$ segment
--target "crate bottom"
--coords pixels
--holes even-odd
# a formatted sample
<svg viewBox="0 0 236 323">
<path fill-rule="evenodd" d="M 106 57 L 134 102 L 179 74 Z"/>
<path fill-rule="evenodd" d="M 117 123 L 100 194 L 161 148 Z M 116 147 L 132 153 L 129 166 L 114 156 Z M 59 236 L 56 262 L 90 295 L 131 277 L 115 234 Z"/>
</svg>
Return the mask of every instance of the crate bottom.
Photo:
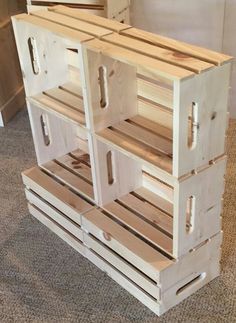
<svg viewBox="0 0 236 323">
<path fill-rule="evenodd" d="M 126 223 L 122 219 L 123 214 L 135 208 L 142 207 L 135 203 L 136 199 L 142 195 L 139 202 L 156 212 L 154 205 L 149 205 L 147 199 L 151 198 L 146 189 L 140 189 L 135 193 L 129 194 L 114 202 L 106 206 L 102 209 L 95 205 L 92 198 L 88 193 L 88 183 L 91 173 L 87 156 L 83 161 L 87 167 L 72 168 L 81 164 L 81 156 L 85 156 L 83 152 L 77 151 L 62 157 L 57 160 L 29 170 L 23 173 L 23 180 L 30 213 L 72 247 L 102 270 L 156 314 L 161 315 L 219 275 L 220 248 L 222 237 L 220 233 L 216 235 L 178 260 L 174 260 L 170 255 L 156 246 L 144 235 L 145 227 L 143 223 L 136 229 L 137 221 Z M 131 219 L 134 215 L 130 214 L 127 219 Z M 138 213 L 138 209 L 132 210 Z M 125 211 L 121 209 L 125 206 Z"/>
<path fill-rule="evenodd" d="M 118 269 L 106 260 L 94 250 L 90 248 L 74 235 L 72 234 L 61 225 L 52 219 L 53 218 L 34 205 L 29 202 L 29 210 L 32 215 L 56 234 L 73 248 L 88 259 L 95 265 L 103 271 L 117 283 L 157 315 L 160 316 L 208 283 L 219 275 L 219 257 L 215 254 L 210 263 L 204 263 L 201 267 L 201 271 L 198 270 L 188 277 L 170 288 L 162 295 L 160 286 L 155 287 L 160 294 L 160 299 L 159 301 L 153 297 L 120 270 Z M 188 291 L 189 284 L 192 284 L 191 289 Z M 77 230 L 81 230 L 77 226 Z M 90 237 L 93 241 L 95 239 Z M 85 232 L 84 235 L 88 236 Z"/>
</svg>

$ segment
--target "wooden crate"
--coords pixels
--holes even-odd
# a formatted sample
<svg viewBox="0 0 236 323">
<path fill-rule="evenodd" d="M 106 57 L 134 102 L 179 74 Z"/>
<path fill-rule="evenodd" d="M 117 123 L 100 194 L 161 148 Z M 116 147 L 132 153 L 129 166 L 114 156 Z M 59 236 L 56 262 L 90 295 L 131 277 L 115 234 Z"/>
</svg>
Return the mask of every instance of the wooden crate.
<svg viewBox="0 0 236 323">
<path fill-rule="evenodd" d="M 28 13 L 30 12 L 53 6 L 60 4 L 67 6 L 71 8 L 78 9 L 84 12 L 107 18 L 116 20 L 122 23 L 130 24 L 130 10 L 129 12 L 130 1 L 128 0 L 81 0 L 59 0 L 54 2 L 52 1 L 37 1 L 27 0 Z"/>
<path fill-rule="evenodd" d="M 165 251 L 175 258 L 180 257 L 221 230 L 221 219 L 222 203 L 221 198 L 224 191 L 224 177 L 226 160 L 225 156 L 221 157 L 195 174 L 188 175 L 180 180 L 176 180 L 172 186 L 163 182 L 152 174 L 148 168 L 129 158 L 121 152 L 93 138 L 89 131 L 78 123 L 67 119 L 63 115 L 57 114 L 48 106 L 38 105 L 29 101 L 28 108 L 38 164 L 50 163 L 54 160 L 60 164 L 64 159 L 63 155 L 72 151 L 78 149 L 89 155 L 91 171 L 90 180 L 93 184 L 93 202 L 106 208 L 123 212 L 126 220 L 133 218 L 132 222 L 139 221 L 138 217 L 143 217 L 156 226 L 157 239 L 159 248 Z M 73 159 L 68 157 L 68 163 L 67 167 L 73 170 L 77 165 L 73 163 Z M 58 108 L 62 101 L 58 100 Z M 164 244 L 167 239 L 168 245 Z"/>
<path fill-rule="evenodd" d="M 37 58 L 42 70 L 38 75 L 34 75 L 31 67 L 30 56 L 22 56 L 22 68 L 24 72 L 27 97 L 68 82 L 69 75 L 81 72 L 80 80 L 84 102 L 86 125 L 101 140 L 117 148 L 129 157 L 133 158 L 155 170 L 161 180 L 170 182 L 205 165 L 219 156 L 223 155 L 225 150 L 225 134 L 227 126 L 227 103 L 231 57 L 169 40 L 114 22 L 98 17 L 94 18 L 72 9 L 58 6 L 46 11 L 33 13 L 29 16 L 18 16 L 15 20 L 18 41 L 19 53 L 28 52 L 27 40 L 32 34 L 38 46 Z M 69 48 L 69 65 L 66 56 Z"/>
<path fill-rule="evenodd" d="M 131 223 L 138 221 L 137 215 L 144 218 L 158 226 L 159 239 L 157 236 L 158 245 L 161 249 L 167 251 L 175 258 L 181 257 L 190 250 L 210 237 L 218 233 L 221 229 L 222 197 L 224 192 L 225 182 L 224 177 L 226 165 L 226 156 L 221 157 L 212 164 L 206 166 L 194 174 L 188 175 L 180 180 L 176 180 L 171 186 L 153 175 L 148 168 L 130 159 L 125 160 L 121 153 L 117 150 L 95 139 L 94 160 L 95 169 L 94 174 L 97 183 L 96 188 L 97 203 L 104 208 L 115 210 L 122 213 L 127 221 L 132 218 Z M 109 166 L 107 158 L 108 154 L 112 156 L 110 165 Z M 165 243 L 167 237 L 171 237 L 168 241 L 168 247 Z M 112 183 L 108 182 L 112 179 Z"/>
<path fill-rule="evenodd" d="M 31 124 L 39 167 L 26 171 L 23 175 L 30 212 L 36 217 L 84 255 L 156 313 L 160 315 L 218 275 L 220 254 L 222 195 L 224 190 L 225 154 L 225 135 L 227 124 L 227 98 L 231 57 L 141 31 L 124 24 L 88 14 L 67 7 L 57 6 L 15 17 L 13 22 L 23 75 Z"/>
<path fill-rule="evenodd" d="M 12 28 L 10 16 L 24 11 L 25 6 L 24 1 L 12 1 L 0 0 L 0 41 L 1 45 L 0 58 L 0 126 L 5 126 L 10 119 L 14 116 L 17 111 L 23 107 L 25 103 L 24 96 L 25 96 L 21 74 L 15 42 L 14 35 Z"/>
<path fill-rule="evenodd" d="M 23 180 L 26 187 L 26 194 L 29 204 L 29 212 L 79 252 L 91 261 L 158 315 L 162 314 L 219 275 L 220 247 L 223 235 L 219 233 L 187 253 L 184 257 L 176 261 L 166 253 L 160 251 L 156 244 L 156 236 L 148 237 L 134 227 L 127 226 L 120 217 L 122 213 L 115 213 L 110 210 L 98 208 L 92 203 L 86 191 L 81 190 L 81 185 L 76 185 L 77 181 L 73 181 L 71 176 L 77 176 L 81 182 L 82 176 L 68 171 L 68 164 L 62 162 L 60 166 L 64 171 L 53 172 L 48 164 L 33 168 L 23 173 Z M 76 161 L 78 152 L 74 152 L 69 156 Z M 143 229 L 148 224 L 143 220 Z M 64 159 L 68 158 L 67 154 Z"/>
</svg>

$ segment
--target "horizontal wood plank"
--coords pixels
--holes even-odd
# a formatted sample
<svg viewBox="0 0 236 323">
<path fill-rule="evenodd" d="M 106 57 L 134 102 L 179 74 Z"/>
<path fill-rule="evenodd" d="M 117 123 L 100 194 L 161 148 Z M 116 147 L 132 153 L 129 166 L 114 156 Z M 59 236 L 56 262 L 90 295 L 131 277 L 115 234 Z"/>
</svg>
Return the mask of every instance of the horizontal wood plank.
<svg viewBox="0 0 236 323">
<path fill-rule="evenodd" d="M 112 34 L 107 36 L 103 37 L 103 39 L 109 42 L 120 46 L 124 48 L 131 49 L 135 52 L 143 54 L 153 58 L 161 60 L 179 67 L 185 68 L 196 73 L 199 73 L 207 70 L 213 67 L 215 65 L 200 60 L 190 56 L 186 54 L 184 55 L 174 51 L 164 48 L 162 48 L 157 45 L 152 45 L 136 39 L 116 34 Z"/>
<path fill-rule="evenodd" d="M 92 179 L 91 168 L 84 163 L 82 161 L 81 163 L 82 159 L 81 157 L 81 161 L 72 157 L 69 155 L 65 155 L 56 159 L 60 164 L 61 164 L 75 173 L 84 178 L 92 184 Z"/>
<path fill-rule="evenodd" d="M 146 129 L 145 129 L 134 123 L 130 123 L 126 121 L 122 121 L 111 127 L 119 131 L 123 134 L 133 138 L 142 143 L 157 150 L 162 152 L 167 155 L 172 156 L 172 142 L 168 139 L 161 137 L 156 134 L 154 134 Z"/>
<path fill-rule="evenodd" d="M 43 164 L 41 167 L 61 181 L 73 189 L 80 194 L 85 196 L 85 197 L 89 198 L 92 202 L 94 198 L 93 187 L 92 185 L 86 182 L 78 176 L 54 162 L 55 161 L 50 161 L 50 162 Z"/>
<path fill-rule="evenodd" d="M 128 194 L 118 199 L 121 202 L 129 208 L 160 227 L 161 228 L 167 232 L 172 235 L 173 233 L 173 219 L 159 209 L 146 202 L 147 201 L 138 198 L 134 195 L 130 194 Z"/>
<path fill-rule="evenodd" d="M 82 224 L 85 229 L 96 237 L 131 263 L 141 271 L 155 281 L 157 281 L 159 272 L 167 267 L 172 264 L 172 261 L 167 258 L 159 252 L 153 248 L 124 228 L 106 216 L 100 211 L 96 209 L 84 214 L 82 220 Z M 103 238 L 104 236 L 110 238 Z"/>
<path fill-rule="evenodd" d="M 93 25 L 84 21 L 83 21 L 66 16 L 58 13 L 46 11 L 42 10 L 44 11 L 34 11 L 30 14 L 33 16 L 39 17 L 46 20 L 57 23 L 58 24 L 62 26 L 68 27 L 71 29 L 77 30 L 78 31 L 83 32 L 89 35 L 99 37 L 99 38 L 113 32 L 108 29 L 98 26 Z"/>
<path fill-rule="evenodd" d="M 115 202 L 113 202 L 104 206 L 104 209 L 117 219 L 127 226 L 152 243 L 166 252 L 171 254 L 172 250 L 172 239 L 154 227 L 150 224 L 144 221 L 136 215 L 121 205 Z"/>
<path fill-rule="evenodd" d="M 200 47 L 182 42 L 169 38 L 135 28 L 132 28 L 121 32 L 124 35 L 137 39 L 141 40 L 150 44 L 159 46 L 168 49 L 174 50 L 185 55 L 188 55 L 216 65 L 220 65 L 233 59 L 232 57 L 213 51 Z"/>
<path fill-rule="evenodd" d="M 90 14 L 85 13 L 80 10 L 74 10 L 70 8 L 62 6 L 56 6 L 52 8 L 49 8 L 49 10 L 58 13 L 60 13 L 67 16 L 78 19 L 79 20 L 87 22 L 92 24 L 98 26 L 117 32 L 127 29 L 132 27 L 114 20 L 109 19 L 109 20 L 105 18 L 97 16 L 93 16 Z"/>
<path fill-rule="evenodd" d="M 90 204 L 80 197 L 69 190 L 64 186 L 60 184 L 52 178 L 47 175 L 38 167 L 34 167 L 22 173 L 23 183 L 29 188 L 63 213 L 68 215 L 75 223 L 81 224 L 80 215 L 85 212 L 91 209 L 92 207 Z"/>
<path fill-rule="evenodd" d="M 169 173 L 173 172 L 172 171 L 172 159 L 166 155 L 160 152 L 153 150 L 149 147 L 126 136 L 116 132 L 110 129 L 104 129 L 98 133 L 98 137 L 101 137 L 111 144 L 114 144 L 116 147 L 123 148 L 123 151 L 127 153 L 131 157 L 138 159 L 144 160 L 160 168 Z"/>
</svg>

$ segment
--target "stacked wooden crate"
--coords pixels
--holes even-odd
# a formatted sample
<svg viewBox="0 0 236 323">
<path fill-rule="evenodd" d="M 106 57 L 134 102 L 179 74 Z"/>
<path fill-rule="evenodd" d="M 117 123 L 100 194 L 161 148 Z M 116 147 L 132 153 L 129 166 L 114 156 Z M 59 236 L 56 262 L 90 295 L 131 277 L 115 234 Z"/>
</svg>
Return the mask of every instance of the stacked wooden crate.
<svg viewBox="0 0 236 323">
<path fill-rule="evenodd" d="M 25 97 L 23 85 L 17 52 L 15 44 L 14 36 L 12 28 L 11 20 L 10 16 L 23 12 L 25 8 L 25 1 L 23 0 L 14 1 L 0 0 L 0 126 L 5 126 L 8 121 L 12 118 L 17 111 L 23 107 L 25 103 L 24 99 Z"/>
<path fill-rule="evenodd" d="M 13 21 L 23 75 L 34 142 L 39 166 L 23 172 L 23 177 L 30 213 L 105 272 L 158 315 L 163 313 L 218 276 L 220 271 L 220 248 L 222 240 L 221 223 L 222 195 L 224 191 L 225 153 L 225 136 L 228 122 L 227 105 L 231 57 L 142 31 L 124 24 L 57 5 L 47 10 L 14 17 Z"/>
<path fill-rule="evenodd" d="M 130 0 L 118 0 L 120 1 L 114 0 L 59 0 L 55 1 L 39 0 L 27 0 L 28 13 L 32 11 L 37 10 L 58 4 L 65 5 L 72 8 L 79 9 L 87 13 L 95 14 L 95 15 L 112 19 L 116 20 L 123 23 L 129 24 L 130 14 Z"/>
</svg>

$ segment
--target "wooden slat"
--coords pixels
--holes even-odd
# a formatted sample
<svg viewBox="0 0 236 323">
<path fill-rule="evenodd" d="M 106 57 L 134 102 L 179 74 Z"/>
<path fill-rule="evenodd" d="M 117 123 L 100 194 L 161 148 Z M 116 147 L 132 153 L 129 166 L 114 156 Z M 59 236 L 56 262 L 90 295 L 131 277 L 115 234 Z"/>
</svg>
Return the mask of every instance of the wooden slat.
<svg viewBox="0 0 236 323">
<path fill-rule="evenodd" d="M 106 262 L 97 254 L 90 249 L 86 249 L 86 256 L 88 259 L 90 261 L 104 272 L 122 287 L 135 297 L 143 304 L 153 311 L 156 315 L 160 315 L 164 313 L 164 311 L 162 308 L 161 303 L 157 302 L 156 300 L 152 298 L 139 287 L 128 279 L 121 273 L 112 266 L 111 266 Z"/>
<path fill-rule="evenodd" d="M 60 88 L 74 95 L 74 96 L 83 97 L 83 95 L 82 90 L 80 86 L 72 82 L 67 82 L 69 83 L 66 83 L 60 86 Z"/>
<path fill-rule="evenodd" d="M 94 6 L 98 5 L 100 6 L 105 4 L 105 0 L 79 0 L 79 4 L 82 5 Z M 58 0 L 54 1 L 46 0 L 31 0 L 31 2 L 37 2 L 54 3 L 65 3 L 74 4 L 78 4 L 78 0 Z"/>
<path fill-rule="evenodd" d="M 155 102 L 153 103 L 159 104 L 170 109 L 173 109 L 173 91 L 167 88 L 165 88 L 161 86 L 144 80 L 140 78 L 139 77 L 137 81 L 138 89 L 138 96 L 149 100 Z"/>
<path fill-rule="evenodd" d="M 63 26 L 56 23 L 51 22 L 44 19 L 38 18 L 38 17 L 26 14 L 22 14 L 14 17 L 12 19 L 17 21 L 18 20 L 35 25 L 39 27 L 47 30 L 52 32 L 61 37 L 67 38 L 73 41 L 80 42 L 81 42 L 93 39 L 94 37 L 85 33 L 83 33 L 77 30 L 72 29 L 68 27 Z"/>
<path fill-rule="evenodd" d="M 143 128 L 147 129 L 152 132 L 162 136 L 163 137 L 168 139 L 171 140 L 173 139 L 173 133 L 171 129 L 163 126 L 157 123 L 143 117 L 139 115 L 137 115 L 133 117 L 129 119 L 129 120 L 138 125 L 143 127 Z"/>
<path fill-rule="evenodd" d="M 84 236 L 84 242 L 89 248 L 93 250 L 99 255 L 103 258 L 109 263 L 121 272 L 127 277 L 134 282 L 149 294 L 153 297 L 159 300 L 160 298 L 160 290 L 158 286 L 153 282 L 146 277 L 134 267 L 127 262 L 109 249 L 103 244 L 96 240 L 92 237 L 86 234 Z"/>
<path fill-rule="evenodd" d="M 67 231 L 63 229 L 63 228 L 59 226 L 53 221 L 44 213 L 32 205 L 28 204 L 29 211 L 31 215 L 32 215 L 53 232 L 56 234 L 78 252 L 83 255 L 85 251 L 85 248 L 83 244 L 77 239 Z"/>
<path fill-rule="evenodd" d="M 166 139 L 155 134 L 135 124 L 130 123 L 125 121 L 123 121 L 111 127 L 121 132 L 126 135 L 127 135 L 140 142 L 144 143 L 144 144 L 164 153 L 170 156 L 172 156 L 172 142 L 168 139 Z"/>
<path fill-rule="evenodd" d="M 142 200 L 131 194 L 128 194 L 118 199 L 129 208 L 134 211 L 141 215 L 161 228 L 167 232 L 172 235 L 173 233 L 173 219 L 169 216 L 161 211 L 161 210 L 156 208 L 143 200 Z"/>
<path fill-rule="evenodd" d="M 167 267 L 172 264 L 172 261 L 167 258 L 156 250 L 138 238 L 130 232 L 106 216 L 100 211 L 95 209 L 90 212 L 90 211 L 83 215 L 82 220 L 83 227 L 89 232 L 131 263 L 141 271 L 155 281 L 157 281 L 159 272 Z M 110 238 L 103 238 L 104 235 Z"/>
<path fill-rule="evenodd" d="M 44 11 L 34 11 L 30 14 L 33 16 L 39 17 L 46 20 L 53 22 L 55 22 L 62 26 L 68 27 L 75 30 L 86 33 L 87 34 L 92 36 L 101 37 L 111 33 L 111 31 L 102 27 L 97 26 L 86 22 L 59 14 L 56 13 L 43 10 Z"/>
<path fill-rule="evenodd" d="M 49 8 L 49 10 L 58 13 L 60 13 L 67 16 L 75 18 L 79 20 L 87 22 L 92 24 L 98 26 L 114 31 L 119 32 L 126 29 L 131 28 L 131 26 L 112 20 L 97 16 L 93 16 L 90 14 L 85 13 L 81 11 L 75 10 L 62 6 L 56 6 L 52 8 Z"/>
<path fill-rule="evenodd" d="M 29 101 L 32 101 L 32 103 L 40 104 L 41 107 L 46 110 L 53 111 L 57 112 L 59 116 L 63 116 L 67 119 L 72 120 L 80 124 L 81 125 L 85 125 L 85 118 L 84 114 L 80 112 L 70 108 L 69 106 L 65 105 L 58 101 L 44 94 L 40 94 L 33 97 L 29 98 Z"/>
<path fill-rule="evenodd" d="M 45 92 L 48 96 L 56 100 L 61 103 L 66 105 L 75 110 L 77 110 L 82 113 L 84 113 L 83 99 L 82 101 L 82 99 L 67 92 L 62 89 L 58 88 L 54 88 L 46 91 Z"/>
<path fill-rule="evenodd" d="M 121 34 L 144 41 L 148 43 L 179 52 L 185 54 L 183 55 L 188 55 L 216 65 L 220 65 L 232 59 L 230 56 L 222 54 L 203 48 L 182 42 L 169 38 L 161 36 L 148 32 L 135 28 L 131 28 L 121 32 Z"/>
<path fill-rule="evenodd" d="M 182 68 L 168 64 L 168 63 L 157 60 L 138 53 L 136 53 L 131 50 L 125 49 L 115 45 L 95 39 L 85 43 L 85 46 L 92 49 L 102 53 L 107 56 L 125 63 L 129 64 L 138 68 L 138 73 L 143 75 L 147 77 L 153 78 L 157 77 L 158 78 L 163 77 L 162 82 L 170 83 L 168 81 L 178 80 L 194 77 L 195 73 Z"/>
<path fill-rule="evenodd" d="M 131 49 L 136 52 L 147 55 L 147 56 L 155 58 L 180 67 L 185 68 L 196 73 L 201 73 L 199 72 L 205 71 L 213 67 L 215 65 L 200 60 L 185 54 L 185 55 L 178 53 L 175 51 L 170 50 L 149 44 L 137 39 L 116 34 L 113 34 L 103 37 L 104 40 L 128 49 Z"/>
<path fill-rule="evenodd" d="M 61 181 L 73 189 L 80 194 L 81 194 L 93 201 L 94 198 L 93 187 L 92 185 L 86 182 L 78 176 L 72 173 L 66 169 L 59 165 L 53 161 L 50 161 L 50 162 L 43 164 L 41 167 Z"/>
<path fill-rule="evenodd" d="M 154 193 L 149 190 L 145 188 L 141 187 L 134 191 L 137 194 L 142 198 L 146 199 L 146 200 L 162 210 L 166 212 L 171 215 L 173 215 L 173 204 L 166 200 L 160 197 Z"/>
<path fill-rule="evenodd" d="M 111 143 L 118 147 L 123 148 L 123 152 L 127 152 L 127 155 L 139 160 L 139 158 L 148 162 L 170 173 L 172 172 L 172 162 L 171 158 L 164 154 L 160 152 L 152 150 L 151 148 L 128 137 L 114 131 L 110 129 L 104 129 L 98 133 L 98 137 L 101 137 L 107 140 L 111 145 Z"/>
<path fill-rule="evenodd" d="M 172 128 L 173 130 L 173 113 L 164 108 L 157 105 L 151 104 L 151 103 L 141 99 L 139 99 L 138 102 L 138 113 L 143 117 L 154 122 L 163 126 L 170 129 L 171 133 L 173 133 Z"/>
<path fill-rule="evenodd" d="M 48 202 L 53 205 L 59 210 L 63 213 L 68 215 L 75 223 L 81 224 L 80 215 L 93 207 L 87 202 L 80 197 L 69 190 L 65 186 L 61 185 L 56 181 L 41 171 L 39 167 L 34 167 L 22 173 L 22 176 L 24 184 Z"/>
<path fill-rule="evenodd" d="M 92 184 L 92 179 L 91 168 L 85 164 L 74 158 L 73 158 L 69 155 L 65 155 L 56 159 L 59 163 L 66 166 L 66 167 L 87 180 Z"/>
<path fill-rule="evenodd" d="M 159 196 L 172 203 L 174 203 L 174 187 L 171 186 L 162 181 L 161 182 L 157 176 L 156 178 L 154 173 L 153 175 L 151 170 L 144 166 L 142 169 L 143 169 L 142 182 L 142 186 L 147 189 L 151 191 Z"/>
<path fill-rule="evenodd" d="M 72 221 L 65 215 L 61 213 L 55 208 L 51 206 L 44 200 L 38 196 L 33 193 L 33 192 L 26 189 L 25 191 L 26 197 L 28 201 L 39 209 L 46 214 L 47 214 L 48 217 L 54 221 L 73 235 L 78 239 L 82 241 L 83 239 L 83 233 L 81 227 Z"/>
<path fill-rule="evenodd" d="M 119 204 L 115 202 L 113 202 L 104 206 L 104 209 L 117 219 L 152 243 L 166 252 L 171 254 L 172 250 L 172 239 L 151 225 L 141 219 L 136 215 Z"/>
</svg>

